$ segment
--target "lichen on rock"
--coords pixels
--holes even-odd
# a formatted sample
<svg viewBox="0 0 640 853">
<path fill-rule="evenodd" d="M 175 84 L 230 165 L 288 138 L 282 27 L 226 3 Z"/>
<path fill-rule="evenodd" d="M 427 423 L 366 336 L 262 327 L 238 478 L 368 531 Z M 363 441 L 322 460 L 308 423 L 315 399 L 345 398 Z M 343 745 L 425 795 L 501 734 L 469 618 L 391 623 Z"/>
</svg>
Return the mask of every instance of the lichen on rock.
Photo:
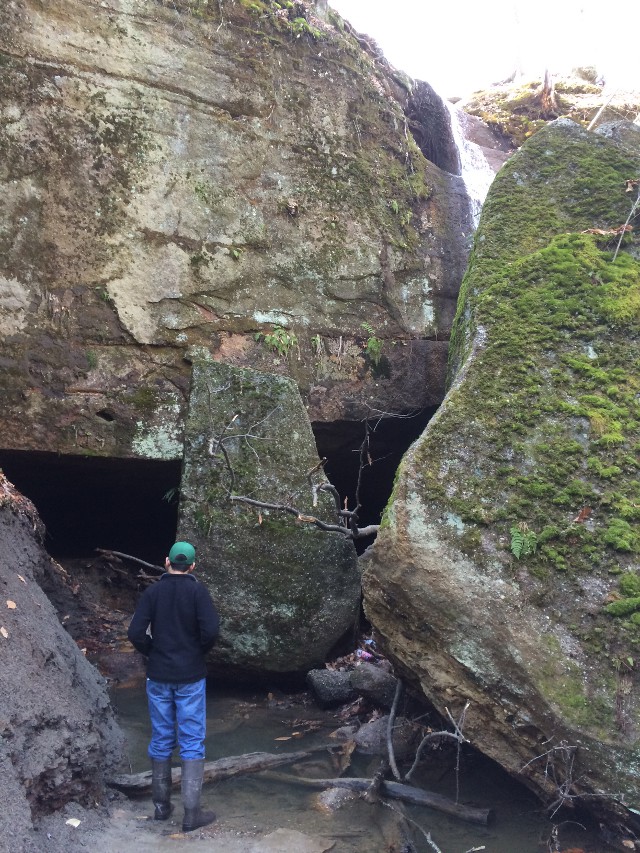
<svg viewBox="0 0 640 853">
<path fill-rule="evenodd" d="M 0 184 L 3 189 L 0 278 L 0 304 L 9 316 L 0 322 L 7 377 L 1 420 L 6 447 L 119 457 L 157 455 L 157 445 L 139 437 L 162 429 L 162 409 L 174 404 L 176 383 L 188 385 L 189 369 L 183 358 L 189 346 L 205 346 L 215 355 L 228 335 L 244 339 L 233 362 L 262 369 L 260 349 L 249 345 L 257 332 L 269 333 L 276 322 L 295 333 L 300 341 L 299 359 L 281 361 L 276 371 L 293 377 L 310 402 L 314 420 L 340 419 L 365 416 L 371 403 L 384 412 L 409 412 L 441 400 L 444 348 L 468 251 L 468 200 L 459 185 L 420 149 L 407 125 L 407 110 L 422 128 L 429 127 L 438 97 L 416 104 L 414 83 L 368 52 L 336 14 L 320 14 L 313 4 L 184 0 L 89 7 L 78 0 L 59 0 L 53 5 L 24 0 L 0 8 Z M 326 392 L 311 395 L 317 367 L 310 340 L 319 335 L 331 341 L 359 336 L 367 321 L 387 347 L 387 376 L 368 370 L 333 377 Z M 429 363 L 415 359 L 425 393 L 417 400 L 399 358 L 390 357 L 395 342 L 428 349 Z M 141 381 L 156 392 L 159 414 L 138 408 L 133 394 Z M 179 436 L 187 410 L 182 399 L 176 431 Z M 113 416 L 107 423 L 95 414 L 107 408 Z M 25 416 L 34 429 L 23 430 Z"/>
<path fill-rule="evenodd" d="M 195 359 L 185 443 L 185 459 L 180 502 L 179 534 L 196 544 L 199 574 L 211 590 L 222 617 L 221 637 L 211 656 L 212 667 L 226 672 L 258 675 L 299 674 L 324 662 L 325 656 L 355 621 L 360 603 L 360 580 L 353 543 L 340 533 L 322 532 L 308 522 L 311 516 L 335 524 L 335 507 L 329 495 L 318 493 L 315 507 L 309 471 L 318 468 L 318 458 L 308 418 L 295 384 L 287 378 Z M 264 507 L 252 507 L 231 499 L 235 494 L 271 504 L 286 504 L 300 510 L 299 518 Z M 325 480 L 320 469 L 312 476 L 317 486 Z"/>
</svg>

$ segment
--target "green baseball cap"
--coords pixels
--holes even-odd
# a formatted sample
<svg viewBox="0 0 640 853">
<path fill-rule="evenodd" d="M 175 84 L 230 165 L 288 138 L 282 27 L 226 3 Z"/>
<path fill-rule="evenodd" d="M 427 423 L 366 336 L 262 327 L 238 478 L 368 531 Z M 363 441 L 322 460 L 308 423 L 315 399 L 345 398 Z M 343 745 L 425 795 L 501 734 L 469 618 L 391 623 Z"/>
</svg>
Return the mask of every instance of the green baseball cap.
<svg viewBox="0 0 640 853">
<path fill-rule="evenodd" d="M 178 569 L 183 568 L 185 569 L 195 562 L 195 550 L 191 543 L 179 541 L 173 545 L 169 553 L 169 562 Z"/>
</svg>

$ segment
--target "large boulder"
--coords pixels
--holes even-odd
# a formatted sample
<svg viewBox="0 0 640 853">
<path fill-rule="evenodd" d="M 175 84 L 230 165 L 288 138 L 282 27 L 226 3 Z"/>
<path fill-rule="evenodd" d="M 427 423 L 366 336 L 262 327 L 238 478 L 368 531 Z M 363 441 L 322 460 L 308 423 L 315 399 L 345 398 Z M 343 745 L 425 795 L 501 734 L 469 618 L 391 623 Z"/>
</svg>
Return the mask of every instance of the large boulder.
<svg viewBox="0 0 640 853">
<path fill-rule="evenodd" d="M 538 132 L 503 168 L 490 191 L 461 295 L 452 350 L 452 385 L 440 410 L 403 460 L 378 539 L 364 559 L 365 609 L 383 646 L 402 672 L 443 712 L 470 704 L 464 734 L 548 802 L 573 799 L 608 813 L 618 799 L 638 808 L 640 707 L 638 648 L 640 641 L 640 481 L 638 474 L 640 438 L 640 241 L 621 232 L 637 196 L 640 156 L 563 119 Z"/>
<path fill-rule="evenodd" d="M 360 602 L 360 578 L 353 541 L 339 532 L 324 532 L 310 521 L 315 517 L 332 526 L 337 523 L 334 499 L 317 488 L 327 481 L 321 470 L 308 417 L 295 384 L 286 378 L 204 360 L 195 360 L 185 443 L 185 458 L 180 501 L 180 535 L 197 545 L 199 576 L 209 585 L 221 615 L 221 636 L 212 654 L 212 665 L 225 671 L 268 678 L 276 674 L 301 673 L 323 663 L 330 650 L 355 622 Z M 298 509 L 299 515 L 275 509 L 277 505 Z M 234 499 L 240 496 L 257 502 L 255 506 Z"/>
<path fill-rule="evenodd" d="M 431 140 L 424 155 L 407 129 L 406 109 L 416 84 L 367 52 L 333 12 L 317 16 L 313 3 L 277 4 L 274 0 L 209 2 L 145 0 L 88 6 L 84 0 L 8 0 L 0 5 L 0 246 L 0 331 L 4 377 L 0 427 L 3 448 L 104 456 L 180 459 L 190 371 L 183 357 L 190 345 L 204 345 L 217 360 L 293 376 L 309 403 L 312 421 L 358 420 L 374 411 L 403 413 L 438 404 L 443 397 L 446 348 L 471 230 L 463 182 L 440 168 L 438 151 L 452 145 L 451 139 Z M 411 123 L 449 135 L 441 100 L 411 99 Z M 284 327 L 297 342 L 289 359 L 253 335 L 271 333 Z"/>
<path fill-rule="evenodd" d="M 0 849 L 37 851 L 42 848 L 33 832 L 33 821 L 70 802 L 92 805 L 103 797 L 104 776 L 122 759 L 122 734 L 115 720 L 104 680 L 91 665 L 62 626 L 54 609 L 38 583 L 57 570 L 40 544 L 38 533 L 43 531 L 33 506 L 13 488 L 0 472 L 0 581 L 2 588 L 0 627 L 0 718 L 2 725 L 0 744 L 0 765 L 3 782 L 3 807 L 0 814 Z"/>
</svg>

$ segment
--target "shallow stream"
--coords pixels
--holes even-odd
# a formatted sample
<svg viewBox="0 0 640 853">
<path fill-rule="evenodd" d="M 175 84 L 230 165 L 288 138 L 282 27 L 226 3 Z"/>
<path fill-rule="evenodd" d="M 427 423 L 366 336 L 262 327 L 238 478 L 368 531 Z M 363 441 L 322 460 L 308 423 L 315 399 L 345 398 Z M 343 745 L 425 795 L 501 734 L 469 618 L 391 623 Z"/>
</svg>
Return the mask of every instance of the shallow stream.
<svg viewBox="0 0 640 853">
<path fill-rule="evenodd" d="M 203 805 L 216 811 L 220 825 L 229 831 L 267 833 L 279 828 L 295 829 L 327 843 L 335 842 L 332 853 L 386 853 L 389 849 L 388 835 L 389 810 L 357 799 L 330 815 L 315 807 L 318 792 L 299 785 L 279 782 L 253 774 L 204 786 Z M 423 829 L 414 831 L 415 848 L 421 853 L 438 849 L 443 853 L 466 853 L 472 849 L 489 853 L 544 853 L 558 849 L 551 840 L 554 824 L 541 813 L 539 802 L 492 763 L 471 752 L 462 756 L 459 778 L 459 798 L 462 803 L 495 810 L 497 818 L 491 827 L 471 825 L 426 808 L 408 805 L 405 813 Z M 316 745 L 336 742 L 329 735 L 344 723 L 336 712 L 319 710 L 302 696 L 292 698 L 209 686 L 206 760 L 258 751 L 276 753 L 303 750 Z M 116 688 L 112 697 L 128 741 L 128 756 L 133 774 L 150 768 L 145 750 L 150 736 L 144 685 Z M 455 799 L 456 793 L 455 752 L 432 753 L 412 781 L 417 785 Z M 607 849 L 594 833 L 572 823 L 563 823 L 559 829 L 559 850 L 575 849 L 576 853 L 603 853 Z M 314 757 L 277 771 L 295 775 L 327 778 L 339 775 L 328 753 L 320 752 Z M 379 765 L 379 757 L 354 755 L 351 766 L 345 775 L 372 777 Z M 436 847 L 429 843 L 424 834 L 428 833 Z"/>
</svg>

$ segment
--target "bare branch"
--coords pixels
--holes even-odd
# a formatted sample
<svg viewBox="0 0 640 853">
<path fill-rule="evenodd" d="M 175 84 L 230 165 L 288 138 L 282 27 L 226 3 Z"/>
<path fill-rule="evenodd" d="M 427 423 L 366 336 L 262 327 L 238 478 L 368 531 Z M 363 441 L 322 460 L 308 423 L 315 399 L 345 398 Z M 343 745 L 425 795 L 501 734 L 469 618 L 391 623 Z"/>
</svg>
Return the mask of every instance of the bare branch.
<svg viewBox="0 0 640 853">
<path fill-rule="evenodd" d="M 424 747 L 432 740 L 444 738 L 450 738 L 456 741 L 458 745 L 457 767 L 456 771 L 458 774 L 459 768 L 459 748 L 461 743 L 468 742 L 462 731 L 465 716 L 470 704 L 468 701 L 464 707 L 458 722 L 453 719 L 448 709 L 445 709 L 448 716 L 454 728 L 454 733 L 445 730 L 437 732 L 430 732 L 423 738 L 417 749 L 413 764 L 410 769 L 405 775 L 404 780 L 409 781 L 419 762 Z"/>
<path fill-rule="evenodd" d="M 95 548 L 96 552 L 108 557 L 113 556 L 126 559 L 137 563 L 156 572 L 164 573 L 166 569 L 157 565 L 149 563 L 131 555 L 116 551 L 105 549 Z"/>
<path fill-rule="evenodd" d="M 557 798 L 548 808 L 551 819 L 566 802 L 591 795 L 573 793 L 576 780 L 573 779 L 573 771 L 575 758 L 577 750 L 577 746 L 562 742 L 558 745 L 553 747 L 546 752 L 533 758 L 521 768 L 521 772 L 535 762 L 545 758 L 544 775 L 556 786 Z M 556 764 L 556 757 L 562 762 L 562 779 L 558 774 Z"/>
<path fill-rule="evenodd" d="M 615 261 L 619 252 L 625 233 L 627 233 L 627 227 L 629 224 L 640 204 L 640 184 L 638 190 L 638 194 L 626 220 L 623 227 L 620 230 L 620 235 L 612 260 Z"/>
<path fill-rule="evenodd" d="M 387 745 L 389 760 L 389 765 L 394 777 L 397 781 L 401 781 L 402 778 L 398 770 L 395 758 L 393 744 L 393 728 L 397 711 L 398 704 L 403 690 L 403 682 L 398 678 L 396 684 L 395 694 L 390 713 L 387 726 Z"/>
<path fill-rule="evenodd" d="M 224 445 L 223 441 L 220 441 L 219 448 L 222 453 L 228 470 L 231 478 L 231 483 L 228 490 L 227 490 L 230 495 L 233 490 L 235 485 L 235 473 L 232 466 L 228 453 Z"/>
<path fill-rule="evenodd" d="M 367 802 L 371 804 L 380 802 L 380 791 L 388 766 L 386 762 L 382 761 L 379 768 L 372 779 L 370 785 L 362 794 L 362 798 Z"/>
<path fill-rule="evenodd" d="M 224 434 L 227 430 L 231 428 L 236 419 L 239 417 L 239 413 L 236 413 L 233 417 L 229 423 L 224 426 L 222 433 L 218 438 L 214 448 L 214 438 L 211 439 L 209 443 L 209 455 L 213 457 L 217 454 L 218 450 L 222 443 L 224 439 Z"/>
<path fill-rule="evenodd" d="M 356 533 L 352 530 L 341 525 L 329 524 L 314 516 L 307 515 L 303 513 L 295 507 L 285 504 L 277 504 L 238 495 L 229 495 L 229 500 L 236 503 L 242 503 L 259 508 L 284 512 L 293 515 L 299 521 L 313 524 L 321 530 L 328 532 L 337 532 L 350 538 L 370 535 L 378 530 L 379 525 L 371 525 L 361 530 Z"/>
<path fill-rule="evenodd" d="M 313 482 L 312 475 L 319 470 L 323 470 L 327 460 L 325 456 L 307 473 L 307 479 L 311 487 L 312 495 L 312 504 L 315 508 L 318 504 L 318 493 L 322 488 L 322 484 Z"/>
<path fill-rule="evenodd" d="M 311 476 L 319 470 L 323 469 L 327 461 L 327 457 L 323 457 L 313 468 L 308 471 L 306 476 L 310 483 L 312 484 Z"/>
<path fill-rule="evenodd" d="M 383 801 L 382 804 L 389 808 L 393 811 L 400 815 L 402 819 L 415 826 L 422 834 L 425 838 L 428 844 L 438 853 L 442 853 L 442 852 L 432 839 L 430 831 L 425 831 L 417 822 L 388 802 Z M 474 848 L 479 850 L 485 848 Z"/>
<path fill-rule="evenodd" d="M 603 112 L 609 105 L 618 92 L 618 89 L 612 91 L 608 98 L 602 104 L 592 119 L 587 128 L 588 131 L 591 131 L 600 117 Z"/>
<path fill-rule="evenodd" d="M 341 507 L 341 499 L 339 493 L 333 484 L 329 483 L 325 483 L 318 486 L 318 491 L 328 492 L 333 496 L 337 515 L 339 517 L 343 516 L 344 512 Z"/>
</svg>

